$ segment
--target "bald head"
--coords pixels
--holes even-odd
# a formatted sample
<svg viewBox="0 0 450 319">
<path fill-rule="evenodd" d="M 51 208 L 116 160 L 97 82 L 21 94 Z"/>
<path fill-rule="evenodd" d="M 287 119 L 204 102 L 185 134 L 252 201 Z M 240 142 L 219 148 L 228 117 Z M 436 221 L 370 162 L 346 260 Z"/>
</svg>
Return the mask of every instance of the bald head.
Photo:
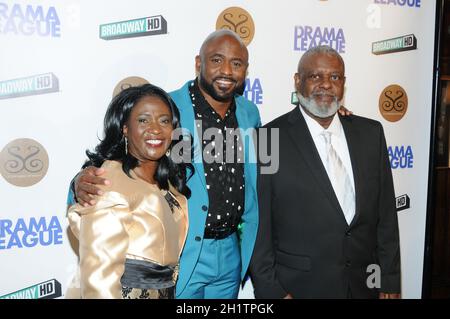
<svg viewBox="0 0 450 319">
<path fill-rule="evenodd" d="M 327 55 L 336 57 L 341 62 L 345 74 L 345 65 L 343 60 L 340 54 L 335 50 L 329 46 L 325 45 L 320 45 L 322 46 L 318 46 L 311 48 L 304 53 L 301 58 L 298 64 L 298 73 L 303 73 L 308 63 L 308 61 L 312 56 L 319 55 Z"/>
<path fill-rule="evenodd" d="M 195 57 L 196 65 L 196 70 L 198 75 L 199 87 L 209 103 L 213 106 L 218 113 L 221 104 L 226 112 L 235 95 L 243 93 L 246 73 L 248 66 L 248 52 L 246 47 L 238 35 L 230 30 L 221 29 L 212 33 L 206 38 L 201 47 L 199 54 Z"/>
<path fill-rule="evenodd" d="M 226 29 L 220 29 L 218 30 L 217 30 L 212 33 L 205 39 L 200 48 L 199 54 L 202 58 L 203 57 L 206 49 L 209 45 L 210 43 L 214 42 L 218 42 L 227 39 L 233 39 L 238 43 L 240 47 L 247 56 L 248 58 L 248 51 L 245 45 L 239 36 L 234 32 L 230 30 Z"/>
</svg>

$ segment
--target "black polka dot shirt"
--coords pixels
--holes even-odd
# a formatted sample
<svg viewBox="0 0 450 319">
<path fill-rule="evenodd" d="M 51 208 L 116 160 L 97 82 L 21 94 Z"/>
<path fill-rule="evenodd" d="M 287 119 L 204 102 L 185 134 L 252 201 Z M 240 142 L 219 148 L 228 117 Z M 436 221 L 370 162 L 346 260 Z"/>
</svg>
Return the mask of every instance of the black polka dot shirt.
<svg viewBox="0 0 450 319">
<path fill-rule="evenodd" d="M 243 163 L 244 155 L 240 135 L 237 130 L 238 124 L 235 111 L 236 107 L 234 99 L 223 120 L 214 110 L 203 96 L 195 79 L 189 88 L 196 121 L 196 128 L 199 136 L 205 136 L 205 131 L 215 133 L 205 138 L 201 138 L 203 154 L 203 163 L 209 201 L 205 230 L 205 238 L 216 238 L 210 234 L 222 233 L 231 233 L 236 230 L 244 209 L 244 167 Z M 217 143 L 222 140 L 222 147 Z M 219 135 L 223 138 L 215 138 Z"/>
</svg>

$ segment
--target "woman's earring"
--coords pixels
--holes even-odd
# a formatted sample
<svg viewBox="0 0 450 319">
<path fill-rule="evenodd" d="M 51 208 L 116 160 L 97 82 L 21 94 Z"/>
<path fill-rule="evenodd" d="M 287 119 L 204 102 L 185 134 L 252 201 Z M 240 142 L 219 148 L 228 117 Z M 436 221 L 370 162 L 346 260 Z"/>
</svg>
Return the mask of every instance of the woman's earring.
<svg viewBox="0 0 450 319">
<path fill-rule="evenodd" d="M 125 138 L 125 153 L 127 156 L 128 152 L 128 141 L 126 136 Z"/>
<path fill-rule="evenodd" d="M 169 148 L 168 150 L 167 150 L 165 155 L 168 157 L 169 157 L 171 153 Z"/>
</svg>

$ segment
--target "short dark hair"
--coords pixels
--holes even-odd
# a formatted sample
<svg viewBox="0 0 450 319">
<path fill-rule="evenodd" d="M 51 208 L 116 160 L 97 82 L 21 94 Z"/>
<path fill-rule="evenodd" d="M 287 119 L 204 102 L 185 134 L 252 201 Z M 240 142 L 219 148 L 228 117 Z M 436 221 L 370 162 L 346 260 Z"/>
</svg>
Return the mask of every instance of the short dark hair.
<svg viewBox="0 0 450 319">
<path fill-rule="evenodd" d="M 128 120 L 132 109 L 144 96 L 151 96 L 160 98 L 170 109 L 172 116 L 172 127 L 175 129 L 180 128 L 180 114 L 176 105 L 167 92 L 157 86 L 150 84 L 145 84 L 140 86 L 132 87 L 125 89 L 115 96 L 110 103 L 107 109 L 104 120 L 104 137 L 96 147 L 94 151 L 86 150 L 86 154 L 89 160 L 84 163 L 83 168 L 93 165 L 99 167 L 107 160 L 114 160 L 121 161 L 123 171 L 131 178 L 130 171 L 139 165 L 138 160 L 128 152 L 125 152 L 125 137 L 123 133 L 123 126 Z M 187 170 L 190 170 L 192 176 L 194 169 L 192 163 L 176 163 L 168 156 L 164 155 L 159 161 L 159 164 L 154 177 L 161 189 L 169 190 L 169 182 L 181 193 L 189 198 L 191 193 L 187 185 Z M 170 150 L 179 141 L 173 140 L 170 146 Z"/>
</svg>

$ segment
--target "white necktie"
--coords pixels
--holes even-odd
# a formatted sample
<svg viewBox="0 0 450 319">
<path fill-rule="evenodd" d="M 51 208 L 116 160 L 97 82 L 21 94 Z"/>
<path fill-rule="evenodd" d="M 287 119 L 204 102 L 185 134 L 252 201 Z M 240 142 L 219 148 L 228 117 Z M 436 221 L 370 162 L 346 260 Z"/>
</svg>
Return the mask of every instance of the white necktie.
<svg viewBox="0 0 450 319">
<path fill-rule="evenodd" d="M 343 212 L 348 225 L 350 224 L 355 214 L 355 195 L 349 175 L 341 159 L 334 148 L 331 143 L 331 132 L 325 131 L 321 134 L 325 139 L 327 155 L 327 163 L 330 180 Z"/>
</svg>

